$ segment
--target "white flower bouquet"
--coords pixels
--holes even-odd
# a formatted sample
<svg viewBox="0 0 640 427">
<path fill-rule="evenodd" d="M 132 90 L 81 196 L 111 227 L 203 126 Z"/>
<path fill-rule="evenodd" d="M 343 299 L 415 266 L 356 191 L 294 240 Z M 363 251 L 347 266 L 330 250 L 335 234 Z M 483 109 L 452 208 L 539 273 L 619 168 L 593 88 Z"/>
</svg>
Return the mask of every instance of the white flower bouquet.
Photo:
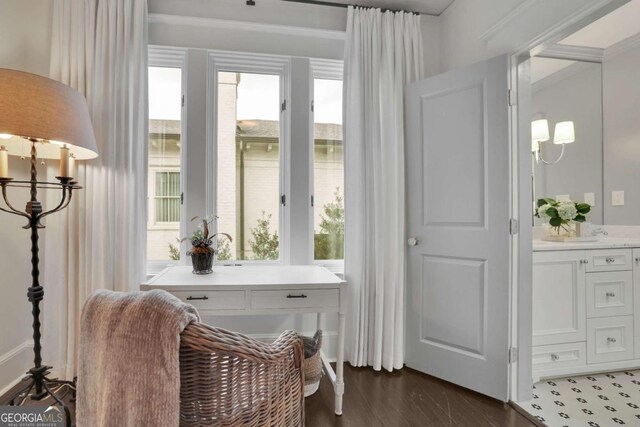
<svg viewBox="0 0 640 427">
<path fill-rule="evenodd" d="M 570 227 L 572 222 L 578 223 L 582 223 L 586 221 L 586 215 L 591 211 L 591 206 L 586 203 L 576 203 L 570 200 L 557 201 L 549 198 L 546 198 L 537 200 L 537 208 L 535 216 L 549 222 L 550 226 L 559 234 L 563 230 L 570 234 L 572 231 Z"/>
</svg>

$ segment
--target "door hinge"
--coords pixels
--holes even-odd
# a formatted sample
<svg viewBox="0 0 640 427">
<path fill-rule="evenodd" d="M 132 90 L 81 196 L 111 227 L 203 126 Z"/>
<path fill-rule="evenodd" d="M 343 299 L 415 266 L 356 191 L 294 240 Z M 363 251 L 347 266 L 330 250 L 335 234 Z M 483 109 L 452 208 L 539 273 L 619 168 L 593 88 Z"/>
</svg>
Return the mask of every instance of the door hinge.
<svg viewBox="0 0 640 427">
<path fill-rule="evenodd" d="M 184 95 L 185 94 L 181 95 L 181 106 L 184 107 L 185 103 L 185 99 Z"/>
<path fill-rule="evenodd" d="M 312 194 L 310 197 L 310 201 L 311 207 L 314 207 L 314 197 Z"/>
<path fill-rule="evenodd" d="M 281 202 L 282 206 L 286 206 L 286 197 L 283 193 L 283 195 L 281 195 Z"/>
<path fill-rule="evenodd" d="M 508 105 L 511 106 L 516 106 L 517 104 L 517 94 L 515 90 L 509 89 L 508 92 Z"/>
<path fill-rule="evenodd" d="M 314 100 L 312 100 L 311 103 L 311 112 L 314 112 Z"/>
<path fill-rule="evenodd" d="M 284 100 L 281 105 L 281 112 L 283 112 L 286 110 L 287 104 L 287 102 L 288 101 Z"/>
<path fill-rule="evenodd" d="M 509 230 L 511 235 L 515 235 L 518 234 L 519 230 L 519 221 L 516 219 L 512 219 L 514 218 L 510 219 Z"/>
<path fill-rule="evenodd" d="M 511 363 L 512 364 L 517 362 L 518 358 L 518 349 L 515 347 L 510 347 L 508 353 L 509 359 L 509 363 Z"/>
<path fill-rule="evenodd" d="M 180 204 L 183 205 L 184 203 L 184 194 L 185 193 L 181 192 L 180 199 Z"/>
</svg>

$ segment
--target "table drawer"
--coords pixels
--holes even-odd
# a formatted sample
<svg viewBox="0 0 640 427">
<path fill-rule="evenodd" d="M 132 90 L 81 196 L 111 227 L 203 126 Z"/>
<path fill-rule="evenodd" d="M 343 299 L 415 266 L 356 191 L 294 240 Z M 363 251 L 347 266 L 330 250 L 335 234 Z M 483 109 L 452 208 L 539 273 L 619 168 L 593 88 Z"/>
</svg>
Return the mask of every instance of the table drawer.
<svg viewBox="0 0 640 427">
<path fill-rule="evenodd" d="M 298 308 L 302 309 L 307 308 L 338 308 L 339 304 L 339 289 L 297 289 L 295 290 L 253 290 L 251 293 L 251 309 L 281 309 L 290 308 L 294 309 Z"/>
<path fill-rule="evenodd" d="M 200 311 L 213 310 L 244 310 L 246 306 L 245 290 L 238 291 L 177 291 L 171 293 L 183 301 L 192 305 Z"/>
<path fill-rule="evenodd" d="M 633 266 L 632 259 L 632 249 L 605 249 L 603 250 L 592 250 L 586 251 L 587 259 L 586 272 L 612 271 L 621 271 L 632 270 Z"/>
<path fill-rule="evenodd" d="M 532 350 L 532 369 L 534 373 L 539 373 L 547 371 L 553 371 L 582 366 L 586 366 L 586 342 L 577 342 L 575 343 L 559 344 L 540 346 L 534 346 Z"/>
<path fill-rule="evenodd" d="M 632 359 L 634 354 L 633 333 L 633 316 L 619 316 L 615 317 L 596 318 L 587 320 L 587 363 L 596 363 L 620 361 Z"/>
<path fill-rule="evenodd" d="M 596 317 L 625 316 L 624 315 L 633 315 L 633 276 L 631 271 L 623 271 L 619 272 L 605 272 L 591 273 L 587 274 L 586 285 L 587 317 L 591 318 Z"/>
</svg>

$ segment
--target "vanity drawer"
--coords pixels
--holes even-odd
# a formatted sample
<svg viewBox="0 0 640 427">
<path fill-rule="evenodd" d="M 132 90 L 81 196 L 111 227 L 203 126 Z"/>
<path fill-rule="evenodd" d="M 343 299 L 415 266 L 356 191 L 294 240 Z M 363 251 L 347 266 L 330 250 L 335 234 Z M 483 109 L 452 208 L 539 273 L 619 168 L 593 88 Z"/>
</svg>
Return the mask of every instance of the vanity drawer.
<svg viewBox="0 0 640 427">
<path fill-rule="evenodd" d="M 587 317 L 591 318 L 596 317 L 601 317 L 633 315 L 633 275 L 631 271 L 620 271 L 618 272 L 600 272 L 587 274 L 586 285 Z"/>
<path fill-rule="evenodd" d="M 245 295 L 245 291 L 241 290 L 237 291 L 184 291 L 170 292 L 175 296 L 181 300 L 194 306 L 198 311 L 217 310 L 244 310 L 246 306 Z"/>
<path fill-rule="evenodd" d="M 633 359 L 634 352 L 633 335 L 633 316 L 619 316 L 615 317 L 596 318 L 587 320 L 587 364 L 619 361 Z"/>
<path fill-rule="evenodd" d="M 566 369 L 575 367 L 586 366 L 586 342 L 577 342 L 575 343 L 558 344 L 541 346 L 534 346 L 532 349 L 532 369 L 535 374 L 544 373 L 548 375 L 553 375 Z"/>
<path fill-rule="evenodd" d="M 586 272 L 617 271 L 623 271 L 632 270 L 633 266 L 632 259 L 632 249 L 606 249 L 604 250 L 592 250 L 586 251 L 587 262 L 586 267 Z"/>
<path fill-rule="evenodd" d="M 290 308 L 294 309 L 325 308 L 334 308 L 337 310 L 339 306 L 339 289 L 297 289 L 295 290 L 260 290 L 251 292 L 251 308 L 255 310 L 266 309 L 279 309 Z"/>
</svg>

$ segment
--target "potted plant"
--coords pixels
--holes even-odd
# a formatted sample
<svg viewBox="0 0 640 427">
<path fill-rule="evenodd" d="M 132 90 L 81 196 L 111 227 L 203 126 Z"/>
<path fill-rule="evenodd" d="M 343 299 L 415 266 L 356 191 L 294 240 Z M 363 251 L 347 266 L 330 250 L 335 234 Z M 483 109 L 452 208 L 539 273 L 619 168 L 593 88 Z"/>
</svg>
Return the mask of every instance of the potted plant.
<svg viewBox="0 0 640 427">
<path fill-rule="evenodd" d="M 551 228 L 556 236 L 572 238 L 580 235 L 580 224 L 586 221 L 586 215 L 590 212 L 591 206 L 586 203 L 576 203 L 570 200 L 557 201 L 549 198 L 545 198 L 537 200 L 537 208 L 535 216 L 544 220 L 548 221 Z"/>
<path fill-rule="evenodd" d="M 190 240 L 192 245 L 191 251 L 187 252 L 187 256 L 191 256 L 193 269 L 193 274 L 208 274 L 212 273 L 213 261 L 216 251 L 213 247 L 214 238 L 219 235 L 225 236 L 232 243 L 232 237 L 226 233 L 217 233 L 210 235 L 209 226 L 218 218 L 215 216 L 209 216 L 202 218 L 195 216 L 190 221 L 201 220 L 201 222 L 190 238 L 185 238 L 181 240 Z"/>
</svg>

